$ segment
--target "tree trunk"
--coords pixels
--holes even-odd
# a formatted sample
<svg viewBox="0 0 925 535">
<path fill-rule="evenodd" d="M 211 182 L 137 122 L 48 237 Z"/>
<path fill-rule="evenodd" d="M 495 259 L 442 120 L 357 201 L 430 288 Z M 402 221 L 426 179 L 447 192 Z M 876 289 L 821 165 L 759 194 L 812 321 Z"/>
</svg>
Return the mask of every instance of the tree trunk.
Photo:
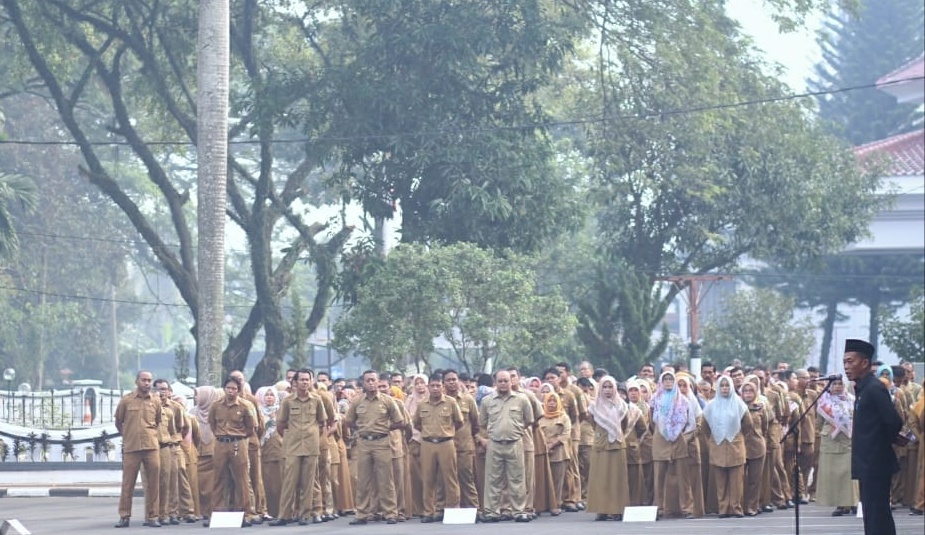
<svg viewBox="0 0 925 535">
<path fill-rule="evenodd" d="M 198 280 L 200 303 L 197 318 L 197 385 L 218 385 L 221 372 L 224 312 L 223 303 L 225 258 L 224 235 L 226 203 L 228 128 L 227 118 L 229 97 L 230 27 L 230 11 L 229 0 L 200 0 L 199 11 L 197 78 L 197 136 L 198 186 L 197 190 L 198 230 Z"/>
<path fill-rule="evenodd" d="M 879 308 L 881 301 L 879 292 L 873 296 L 873 301 L 868 304 L 869 308 L 869 342 L 874 348 L 878 348 L 879 344 L 879 337 L 880 323 Z"/>
<path fill-rule="evenodd" d="M 823 335 L 822 346 L 820 356 L 819 369 L 822 374 L 828 374 L 828 364 L 831 347 L 833 340 L 834 326 L 838 313 L 838 302 L 834 300 L 826 304 L 826 315 L 822 325 L 823 329 Z"/>
</svg>

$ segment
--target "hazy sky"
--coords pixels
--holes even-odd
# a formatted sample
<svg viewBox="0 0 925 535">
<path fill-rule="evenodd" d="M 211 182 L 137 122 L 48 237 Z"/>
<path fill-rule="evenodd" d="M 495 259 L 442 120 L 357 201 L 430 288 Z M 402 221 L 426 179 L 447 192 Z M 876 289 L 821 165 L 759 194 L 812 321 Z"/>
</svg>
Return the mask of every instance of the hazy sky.
<svg viewBox="0 0 925 535">
<path fill-rule="evenodd" d="M 819 58 L 818 47 L 816 43 L 816 31 L 821 20 L 818 16 L 807 23 L 807 27 L 796 32 L 780 35 L 776 25 L 767 14 L 767 9 L 761 0 L 732 0 L 727 3 L 727 11 L 739 21 L 745 32 L 753 38 L 757 47 L 764 51 L 768 60 L 781 64 L 788 70 L 782 79 L 796 92 L 806 91 L 806 78 L 811 75 L 813 66 Z"/>
</svg>

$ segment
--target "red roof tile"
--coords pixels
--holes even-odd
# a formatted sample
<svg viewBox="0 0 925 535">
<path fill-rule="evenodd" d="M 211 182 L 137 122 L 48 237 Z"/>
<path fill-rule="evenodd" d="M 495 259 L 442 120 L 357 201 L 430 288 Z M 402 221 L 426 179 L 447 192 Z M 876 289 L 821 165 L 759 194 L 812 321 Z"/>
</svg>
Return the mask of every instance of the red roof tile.
<svg viewBox="0 0 925 535">
<path fill-rule="evenodd" d="M 901 83 L 900 80 L 907 80 L 911 78 L 920 78 L 925 77 L 925 53 L 917 58 L 912 60 L 896 70 L 878 79 L 876 83 L 877 87 L 893 83 Z M 922 80 L 916 80 L 917 83 L 921 84 Z"/>
<path fill-rule="evenodd" d="M 884 172 L 887 176 L 913 176 L 925 174 L 925 129 L 923 129 L 868 143 L 854 148 L 854 152 L 859 159 L 864 160 L 874 156 L 885 157 L 887 167 Z"/>
</svg>

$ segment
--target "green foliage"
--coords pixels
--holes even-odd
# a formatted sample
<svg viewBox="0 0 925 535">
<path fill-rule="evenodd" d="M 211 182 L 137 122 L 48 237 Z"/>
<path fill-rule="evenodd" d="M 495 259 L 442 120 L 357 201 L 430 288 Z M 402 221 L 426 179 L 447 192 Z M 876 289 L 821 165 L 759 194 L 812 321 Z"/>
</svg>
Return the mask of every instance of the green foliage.
<svg viewBox="0 0 925 535">
<path fill-rule="evenodd" d="M 427 369 L 435 349 L 434 339 L 441 336 L 451 347 L 455 366 L 468 371 L 478 371 L 512 365 L 534 368 L 535 362 L 552 355 L 575 325 L 565 303 L 556 293 L 538 294 L 534 267 L 528 259 L 512 254 L 498 255 L 471 244 L 460 244 L 445 246 L 402 245 L 393 250 L 382 265 L 358 290 L 356 303 L 335 325 L 334 347 L 341 351 L 354 350 L 368 358 L 375 368 L 415 366 Z"/>
<path fill-rule="evenodd" d="M 406 242 L 471 242 L 490 247 L 535 250 L 547 239 L 576 224 L 577 200 L 567 181 L 552 172 L 550 142 L 538 126 L 548 119 L 533 97 L 572 52 L 572 41 L 586 29 L 583 13 L 565 5 L 547 2 L 499 2 L 492 0 L 437 2 L 426 0 L 343 0 L 334 3 L 343 16 L 337 25 L 324 25 L 321 38 L 352 45 L 327 57 L 332 90 L 340 96 L 332 115 L 337 136 L 347 139 L 338 150 L 342 172 L 332 180 L 374 217 L 392 218 L 396 201 L 402 209 L 402 240 Z"/>
<path fill-rule="evenodd" d="M 911 290 L 908 300 L 909 308 L 908 317 L 901 317 L 896 311 L 881 310 L 884 343 L 899 357 L 909 361 L 920 361 L 925 360 L 925 292 L 921 286 Z"/>
<path fill-rule="evenodd" d="M 792 320 L 795 300 L 768 289 L 757 289 L 750 291 L 740 291 L 725 299 L 723 312 L 716 319 L 706 323 L 703 329 L 703 357 L 713 362 L 720 368 L 730 364 L 734 359 L 738 359 L 744 364 L 753 366 L 759 364 L 772 366 L 780 361 L 787 362 L 796 367 L 803 366 L 812 349 L 814 341 L 814 326 L 807 320 L 796 324 Z"/>
<path fill-rule="evenodd" d="M 831 9 L 819 33 L 818 41 L 822 51 L 822 61 L 815 66 L 815 75 L 810 82 L 811 89 L 824 90 L 872 85 L 879 79 L 922 54 L 925 43 L 925 9 L 919 0 L 861 0 L 859 9 L 849 12 L 836 6 Z M 873 87 L 817 96 L 820 116 L 831 123 L 830 130 L 857 146 L 921 127 L 922 113 L 921 107 L 914 103 L 898 105 L 893 96 Z M 911 82 L 922 85 L 922 80 Z"/>
<path fill-rule="evenodd" d="M 14 225 L 14 214 L 16 208 L 27 211 L 33 210 L 37 203 L 37 190 L 33 181 L 23 176 L 9 174 L 0 172 L 0 258 L 10 258 L 19 250 L 19 238 Z"/>
<path fill-rule="evenodd" d="M 188 347 L 183 344 L 178 344 L 174 349 L 174 363 L 173 368 L 175 379 L 181 382 L 185 382 L 187 378 L 191 377 L 191 372 L 190 368 L 191 362 L 191 353 Z"/>
<path fill-rule="evenodd" d="M 674 11 L 644 10 L 634 13 L 633 31 L 625 34 L 617 24 L 605 24 L 598 62 L 603 72 L 589 72 L 585 82 L 592 88 L 582 96 L 585 110 L 598 110 L 602 120 L 591 124 L 583 147 L 593 163 L 591 198 L 598 206 L 596 255 L 607 268 L 595 271 L 590 302 L 599 301 L 584 314 L 597 340 L 608 340 L 607 331 L 620 332 L 615 313 L 623 306 L 633 311 L 635 333 L 620 333 L 634 340 L 630 364 L 650 353 L 646 344 L 666 307 L 677 295 L 677 287 L 659 292 L 658 277 L 734 270 L 744 254 L 754 259 L 783 259 L 790 266 L 813 260 L 861 237 L 879 205 L 874 196 L 879 179 L 859 170 L 848 145 L 827 134 L 811 116 L 808 103 L 786 98 L 789 90 L 769 74 L 733 21 L 724 14 L 721 4 L 692 2 L 681 18 Z M 621 293 L 605 287 L 614 284 L 614 271 L 630 272 Z M 727 107 L 725 103 L 763 102 Z"/>
</svg>

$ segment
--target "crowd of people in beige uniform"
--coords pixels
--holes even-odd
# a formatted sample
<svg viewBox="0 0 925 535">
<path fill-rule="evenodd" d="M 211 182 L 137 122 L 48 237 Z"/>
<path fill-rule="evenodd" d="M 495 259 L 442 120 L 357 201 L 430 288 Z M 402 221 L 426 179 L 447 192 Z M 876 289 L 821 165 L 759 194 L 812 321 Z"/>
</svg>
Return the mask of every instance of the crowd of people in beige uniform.
<svg viewBox="0 0 925 535">
<path fill-rule="evenodd" d="M 696 378 L 681 364 L 663 366 L 658 378 L 652 365 L 646 365 L 624 383 L 582 361 L 576 377 L 565 362 L 530 378 L 512 368 L 474 377 L 451 370 L 408 376 L 367 371 L 357 380 L 332 379 L 325 371 L 289 370 L 284 381 L 252 391 L 240 371 L 232 372 L 221 387 L 197 387 L 192 408 L 171 392 L 169 382 L 140 371 L 134 391 L 121 399 L 115 422 L 123 438 L 123 480 L 117 527 L 129 527 L 135 480 L 142 471 L 146 526 L 202 522 L 208 527 L 212 511 L 244 511 L 244 526 L 266 522 L 272 526 L 318 524 L 351 515 L 350 524 L 442 521 L 445 508 L 476 508 L 479 522 L 530 521 L 541 516 L 590 511 L 596 521 L 621 520 L 627 506 L 656 505 L 658 518 L 736 517 L 753 516 L 794 507 L 793 498 L 833 507 L 833 516 L 853 513 L 859 497 L 850 476 L 851 420 L 854 402 L 849 383 L 836 380 L 783 446 L 780 440 L 823 390 L 817 370 L 732 366 L 720 372 L 705 362 Z M 924 509 L 921 440 L 925 422 L 924 398 L 910 365 L 882 367 L 878 374 L 887 386 L 913 440 L 896 450 L 903 468 L 893 480 L 892 502 L 920 515 Z M 794 462 L 799 465 L 801 480 L 792 480 Z"/>
</svg>

